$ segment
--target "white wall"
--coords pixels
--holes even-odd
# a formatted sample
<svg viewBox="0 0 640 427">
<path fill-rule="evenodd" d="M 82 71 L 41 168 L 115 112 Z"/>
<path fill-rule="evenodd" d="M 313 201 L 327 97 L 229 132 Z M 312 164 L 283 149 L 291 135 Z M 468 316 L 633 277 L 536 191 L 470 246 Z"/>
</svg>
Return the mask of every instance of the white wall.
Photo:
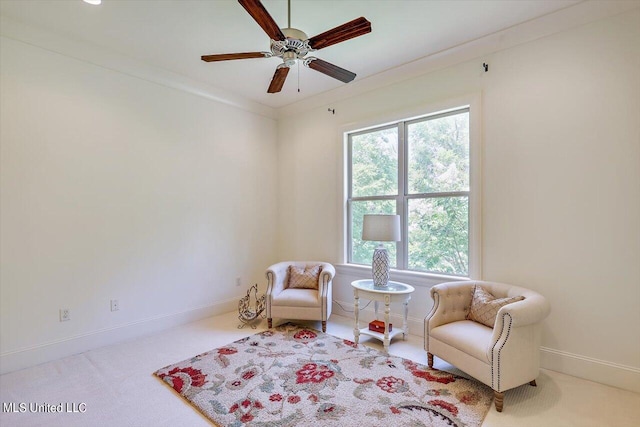
<svg viewBox="0 0 640 427">
<path fill-rule="evenodd" d="M 640 182 L 640 14 L 639 10 L 584 26 L 295 115 L 278 121 L 123 73 L 82 61 L 9 38 L 0 38 L 0 186 L 0 371 L 4 372 L 218 312 L 233 310 L 247 284 L 263 282 L 264 267 L 281 259 L 318 259 L 342 263 L 342 131 L 349 125 L 382 121 L 460 96 L 482 94 L 483 157 L 483 278 L 531 287 L 549 297 L 553 312 L 544 324 L 543 366 L 640 392 L 640 364 Z M 431 307 L 428 288 L 440 279 L 395 274 L 391 277 L 418 286 L 409 309 L 412 331 L 421 334 L 421 320 Z M 348 282 L 368 273 L 339 268 L 334 297 L 348 309 L 353 299 Z M 72 321 L 58 322 L 59 308 L 71 308 Z M 119 299 L 121 311 L 109 312 L 109 299 Z M 491 64 L 488 74 L 481 71 L 482 61 Z M 242 277 L 243 289 L 234 287 L 237 276 Z"/>
<path fill-rule="evenodd" d="M 280 206 L 279 252 L 282 258 L 321 259 L 336 263 L 342 262 L 342 130 L 350 124 L 384 121 L 402 111 L 413 112 L 425 106 L 467 94 L 481 93 L 483 138 L 483 279 L 508 282 L 535 289 L 551 300 L 552 312 L 544 324 L 542 362 L 545 367 L 630 389 L 640 391 L 640 137 L 640 9 L 551 36 L 306 112 L 279 120 Z M 428 293 L 431 279 L 400 277 L 419 286 L 409 309 L 415 333 L 421 332 L 420 321 L 432 306 Z M 364 275 L 340 269 L 334 285 L 335 300 L 350 306 L 352 298 L 349 281 Z M 490 63 L 489 73 L 482 72 L 482 62 Z M 335 116 L 327 112 L 328 107 L 335 108 Z"/>
<path fill-rule="evenodd" d="M 1 57 L 1 219 L 0 333 L 2 372 L 134 336 L 188 320 L 235 309 L 239 298 L 253 282 L 263 284 L 264 268 L 275 261 L 276 224 L 276 121 L 262 116 L 7 38 L 1 37 Z M 71 321 L 59 323 L 59 308 L 71 309 Z M 110 299 L 119 299 L 120 311 L 110 312 Z M 242 287 L 235 287 L 236 277 L 242 277 Z"/>
</svg>

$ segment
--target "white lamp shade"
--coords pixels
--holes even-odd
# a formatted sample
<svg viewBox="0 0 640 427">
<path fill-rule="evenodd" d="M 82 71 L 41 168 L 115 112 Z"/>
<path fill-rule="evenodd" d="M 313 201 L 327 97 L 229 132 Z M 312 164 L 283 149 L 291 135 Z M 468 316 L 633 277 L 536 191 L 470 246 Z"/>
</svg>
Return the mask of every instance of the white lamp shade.
<svg viewBox="0 0 640 427">
<path fill-rule="evenodd" d="M 373 215 L 364 215 L 363 222 L 362 240 L 367 241 L 376 241 L 380 242 L 385 241 L 400 241 L 401 237 L 400 223 L 400 219 L 399 215 L 386 215 L 377 214 Z"/>
</svg>

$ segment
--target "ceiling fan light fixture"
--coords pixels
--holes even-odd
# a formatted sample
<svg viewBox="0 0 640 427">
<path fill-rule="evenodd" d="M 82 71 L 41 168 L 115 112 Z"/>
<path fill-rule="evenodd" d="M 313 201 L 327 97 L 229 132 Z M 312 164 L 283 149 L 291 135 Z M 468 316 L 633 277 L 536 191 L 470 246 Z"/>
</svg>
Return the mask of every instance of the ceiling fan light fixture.
<svg viewBox="0 0 640 427">
<path fill-rule="evenodd" d="M 295 52 L 291 51 L 285 51 L 282 57 L 284 63 L 287 67 L 291 67 L 295 65 L 297 58 L 297 56 Z"/>
<path fill-rule="evenodd" d="M 298 59 L 301 59 L 312 50 L 307 42 L 307 35 L 300 30 L 293 28 L 285 28 L 281 30 L 285 36 L 285 40 L 271 40 L 270 46 L 273 56 L 284 58 L 284 54 L 288 52 L 293 52 Z"/>
</svg>

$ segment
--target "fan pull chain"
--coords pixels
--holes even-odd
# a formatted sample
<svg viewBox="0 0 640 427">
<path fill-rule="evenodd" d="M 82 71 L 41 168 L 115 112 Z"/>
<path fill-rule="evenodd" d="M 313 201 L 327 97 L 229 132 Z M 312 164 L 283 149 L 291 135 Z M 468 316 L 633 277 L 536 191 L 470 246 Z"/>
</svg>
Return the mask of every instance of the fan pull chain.
<svg viewBox="0 0 640 427">
<path fill-rule="evenodd" d="M 298 89 L 297 90 L 299 94 L 300 92 L 300 65 L 299 67 L 300 62 L 298 59 L 297 64 L 297 75 L 298 85 Z"/>
</svg>

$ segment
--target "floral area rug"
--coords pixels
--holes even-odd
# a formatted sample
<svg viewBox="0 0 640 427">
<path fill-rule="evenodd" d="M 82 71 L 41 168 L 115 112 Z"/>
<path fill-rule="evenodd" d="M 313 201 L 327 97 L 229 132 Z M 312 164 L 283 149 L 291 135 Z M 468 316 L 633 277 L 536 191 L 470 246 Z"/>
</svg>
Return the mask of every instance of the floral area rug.
<svg viewBox="0 0 640 427">
<path fill-rule="evenodd" d="M 315 330 L 288 323 L 275 328 L 256 334 L 159 370 L 155 374 L 218 426 L 232 427 L 247 426 L 279 427 L 284 426 L 413 426 L 480 426 L 491 404 L 493 392 L 483 384 L 442 371 L 435 370 L 400 357 L 390 356 L 374 349 Z"/>
</svg>

